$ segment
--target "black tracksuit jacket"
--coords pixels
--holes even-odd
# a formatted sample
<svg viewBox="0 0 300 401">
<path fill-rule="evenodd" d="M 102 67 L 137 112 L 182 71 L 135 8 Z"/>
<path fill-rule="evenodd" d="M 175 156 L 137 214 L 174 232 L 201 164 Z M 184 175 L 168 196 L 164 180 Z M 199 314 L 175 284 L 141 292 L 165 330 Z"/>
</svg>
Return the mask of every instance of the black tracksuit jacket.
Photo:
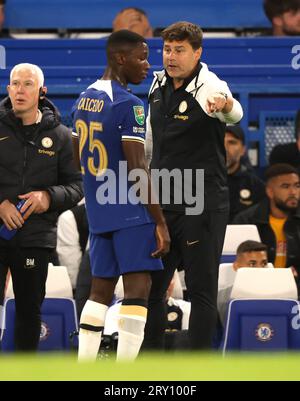
<svg viewBox="0 0 300 401">
<path fill-rule="evenodd" d="M 59 213 L 76 205 L 83 196 L 81 173 L 76 169 L 73 159 L 73 150 L 71 134 L 70 130 L 61 124 L 59 113 L 53 104 L 47 98 L 41 102 L 42 119 L 40 124 L 28 133 L 20 120 L 13 113 L 10 99 L 6 98 L 0 104 L 0 202 L 7 199 L 14 204 L 18 204 L 18 195 L 24 194 L 31 191 L 44 190 L 48 192 L 51 198 L 50 208 L 47 212 L 40 214 L 32 214 L 21 229 L 19 229 L 16 235 L 18 245 L 22 247 L 33 247 L 56 248 L 56 224 Z"/>
<path fill-rule="evenodd" d="M 204 110 L 208 93 L 219 92 L 222 88 L 225 93 L 231 94 L 226 82 L 220 80 L 202 63 L 178 90 L 174 90 L 172 82 L 165 71 L 156 72 L 149 96 L 150 110 L 147 129 L 152 132 L 153 140 L 153 151 L 150 169 L 167 170 L 179 169 L 183 172 L 186 168 L 193 171 L 193 177 L 190 184 L 193 189 L 193 194 L 196 194 L 195 169 L 204 169 L 205 210 L 224 210 L 229 208 L 227 180 L 227 173 L 225 159 L 224 137 L 225 133 L 225 123 L 208 115 Z M 173 188 L 171 188 L 171 205 L 161 203 L 164 210 L 184 211 L 186 205 L 173 205 Z"/>
</svg>

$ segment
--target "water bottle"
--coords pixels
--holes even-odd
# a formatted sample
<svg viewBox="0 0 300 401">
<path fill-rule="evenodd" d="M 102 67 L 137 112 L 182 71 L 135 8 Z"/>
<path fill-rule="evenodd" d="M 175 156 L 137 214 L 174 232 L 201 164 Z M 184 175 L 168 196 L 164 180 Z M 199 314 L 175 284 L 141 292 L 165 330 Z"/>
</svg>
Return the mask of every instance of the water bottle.
<svg viewBox="0 0 300 401">
<path fill-rule="evenodd" d="M 17 231 L 17 229 L 10 230 L 3 224 L 0 228 L 0 238 L 1 238 L 5 240 L 9 240 L 13 238 Z M 26 200 L 21 200 L 16 206 L 16 207 L 19 212 L 26 201 Z M 22 213 L 22 217 L 24 214 L 25 213 Z"/>
</svg>

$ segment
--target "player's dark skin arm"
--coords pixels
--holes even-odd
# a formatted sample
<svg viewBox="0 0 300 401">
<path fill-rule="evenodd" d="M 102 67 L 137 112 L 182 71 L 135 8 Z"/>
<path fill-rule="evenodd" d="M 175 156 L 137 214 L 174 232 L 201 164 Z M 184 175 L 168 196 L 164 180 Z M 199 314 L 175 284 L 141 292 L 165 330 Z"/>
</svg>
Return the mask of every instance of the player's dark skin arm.
<svg viewBox="0 0 300 401">
<path fill-rule="evenodd" d="M 146 185 L 147 187 L 144 193 L 148 193 L 148 199 L 145 200 L 145 205 L 149 211 L 153 218 L 156 224 L 157 250 L 151 255 L 154 257 L 161 257 L 169 252 L 170 244 L 170 239 L 168 229 L 162 212 L 159 204 L 157 201 L 152 203 L 150 199 L 154 199 L 154 195 L 149 172 L 145 159 L 144 146 L 142 143 L 127 141 L 122 141 L 123 151 L 127 161 L 128 165 L 128 170 L 129 172 L 134 169 L 141 169 L 145 171 L 147 175 L 147 182 L 142 181 L 142 185 Z"/>
</svg>

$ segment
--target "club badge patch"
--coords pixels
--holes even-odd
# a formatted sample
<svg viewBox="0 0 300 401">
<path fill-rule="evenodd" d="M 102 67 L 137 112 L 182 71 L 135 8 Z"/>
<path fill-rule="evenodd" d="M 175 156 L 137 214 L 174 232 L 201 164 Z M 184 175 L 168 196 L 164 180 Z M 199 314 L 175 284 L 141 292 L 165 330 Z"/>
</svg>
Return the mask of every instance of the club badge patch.
<svg viewBox="0 0 300 401">
<path fill-rule="evenodd" d="M 186 101 L 182 101 L 179 106 L 179 112 L 182 113 L 183 113 L 187 110 L 188 106 Z"/>
<path fill-rule="evenodd" d="M 243 189 L 240 191 L 240 195 L 241 199 L 246 200 L 250 198 L 251 196 L 251 191 L 247 189 Z"/>
<path fill-rule="evenodd" d="M 262 342 L 266 342 L 271 341 L 274 335 L 274 331 L 271 325 L 267 323 L 262 323 L 257 326 L 255 333 L 257 339 Z"/>
<path fill-rule="evenodd" d="M 144 125 L 145 121 L 145 116 L 144 107 L 142 106 L 133 106 L 134 114 L 136 122 L 140 125 Z"/>
<path fill-rule="evenodd" d="M 41 142 L 43 147 L 47 149 L 51 148 L 53 146 L 53 142 L 51 138 L 47 137 L 44 137 Z"/>
<path fill-rule="evenodd" d="M 46 341 L 50 334 L 50 330 L 48 325 L 44 322 L 41 322 L 40 340 L 41 341 Z"/>
</svg>

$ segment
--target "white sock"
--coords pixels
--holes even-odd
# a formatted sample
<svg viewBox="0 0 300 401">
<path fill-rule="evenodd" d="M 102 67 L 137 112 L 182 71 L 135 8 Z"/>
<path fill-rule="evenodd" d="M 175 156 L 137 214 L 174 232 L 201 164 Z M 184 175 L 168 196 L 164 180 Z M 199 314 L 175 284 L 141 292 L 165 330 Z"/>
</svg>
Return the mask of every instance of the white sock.
<svg viewBox="0 0 300 401">
<path fill-rule="evenodd" d="M 118 337 L 117 360 L 122 360 L 126 361 L 133 360 L 137 357 L 144 338 L 144 330 L 146 322 L 147 312 L 147 308 L 137 305 L 122 305 L 120 309 L 118 325 L 119 326 Z"/>
<path fill-rule="evenodd" d="M 78 359 L 80 361 L 88 361 L 95 360 L 97 356 L 101 342 L 101 338 L 105 320 L 105 316 L 108 308 L 106 305 L 102 304 L 89 300 L 88 300 L 85 305 L 82 312 L 80 320 L 79 340 Z"/>
</svg>

